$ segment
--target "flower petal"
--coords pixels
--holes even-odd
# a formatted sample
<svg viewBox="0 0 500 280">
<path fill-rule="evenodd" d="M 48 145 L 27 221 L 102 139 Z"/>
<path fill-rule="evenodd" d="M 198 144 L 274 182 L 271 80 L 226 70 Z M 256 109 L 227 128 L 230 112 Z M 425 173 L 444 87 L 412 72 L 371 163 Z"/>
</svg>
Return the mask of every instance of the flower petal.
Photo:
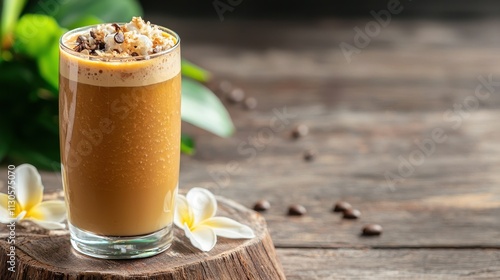
<svg viewBox="0 0 500 280">
<path fill-rule="evenodd" d="M 193 215 L 192 210 L 189 205 L 185 196 L 181 195 L 177 195 L 176 200 L 176 208 L 174 216 L 174 224 L 180 228 L 184 228 L 184 224 L 188 224 L 188 227 L 192 227 L 194 218 Z"/>
<path fill-rule="evenodd" d="M 43 188 L 40 175 L 35 167 L 29 164 L 23 164 L 14 169 L 15 175 L 15 184 L 17 201 L 18 201 L 23 210 L 29 211 L 32 207 L 38 204 L 42 201 L 43 197 Z"/>
<path fill-rule="evenodd" d="M 253 230 L 249 227 L 234 220 L 229 218 L 223 217 L 214 217 L 205 221 L 200 225 L 207 226 L 213 229 L 217 236 L 235 239 L 245 238 L 254 238 L 255 236 Z"/>
<path fill-rule="evenodd" d="M 194 216 L 194 221 L 195 225 L 201 222 L 214 216 L 217 210 L 217 202 L 214 195 L 206 189 L 202 188 L 193 188 L 186 194 L 187 201 L 193 212 Z"/>
<path fill-rule="evenodd" d="M 19 204 L 16 200 L 10 200 L 13 202 L 9 203 L 9 198 L 7 194 L 1 193 L 0 194 L 0 223 L 9 223 L 14 220 L 16 221 L 23 218 L 26 213 L 27 212 L 22 213 L 20 205 Z M 14 206 L 11 205 L 14 204 Z"/>
<path fill-rule="evenodd" d="M 59 223 L 65 220 L 66 216 L 66 209 L 64 201 L 56 200 L 52 200 L 50 201 L 45 201 L 35 206 L 27 213 L 26 218 L 33 220 L 51 222 Z"/>
<path fill-rule="evenodd" d="M 184 224 L 184 229 L 186 237 L 191 241 L 192 245 L 202 251 L 208 252 L 214 247 L 217 241 L 217 237 L 214 231 L 210 227 L 204 226 L 200 226 L 191 231 L 188 225 Z"/>
<path fill-rule="evenodd" d="M 54 222 L 50 221 L 44 221 L 35 219 L 27 218 L 29 219 L 25 219 L 33 222 L 41 227 L 42 227 L 49 230 L 65 229 L 66 227 L 67 226 L 63 223 Z"/>
</svg>

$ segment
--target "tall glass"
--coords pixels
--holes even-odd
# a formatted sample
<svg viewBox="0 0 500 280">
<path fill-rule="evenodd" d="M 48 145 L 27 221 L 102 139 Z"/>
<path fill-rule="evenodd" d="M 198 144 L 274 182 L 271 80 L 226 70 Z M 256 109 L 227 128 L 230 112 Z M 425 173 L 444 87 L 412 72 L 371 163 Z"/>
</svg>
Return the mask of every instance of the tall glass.
<svg viewBox="0 0 500 280">
<path fill-rule="evenodd" d="M 93 26 L 68 31 L 60 40 L 60 92 L 59 101 L 60 141 L 63 183 L 68 211 L 68 219 L 72 245 L 77 251 L 94 257 L 115 259 L 148 257 L 166 250 L 172 242 L 174 205 L 178 184 L 180 149 L 180 115 L 181 85 L 180 62 L 180 39 L 177 34 L 167 28 L 160 28 L 165 36 L 169 36 L 176 42 L 170 49 L 145 57 L 141 56 L 112 58 L 91 56 L 74 51 L 68 40 L 84 31 L 88 33 Z"/>
</svg>

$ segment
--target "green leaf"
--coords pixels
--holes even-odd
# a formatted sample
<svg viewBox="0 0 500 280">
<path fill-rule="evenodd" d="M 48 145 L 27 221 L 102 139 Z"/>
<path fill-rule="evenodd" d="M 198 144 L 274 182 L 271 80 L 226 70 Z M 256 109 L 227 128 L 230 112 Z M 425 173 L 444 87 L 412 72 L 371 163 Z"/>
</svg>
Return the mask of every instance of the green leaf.
<svg viewBox="0 0 500 280">
<path fill-rule="evenodd" d="M 0 46 L 4 46 L 5 41 L 12 33 L 14 29 L 19 16 L 23 9 L 26 3 L 26 0 L 3 0 L 2 10 L 1 17 L 1 26 L 0 31 L 1 35 Z"/>
<path fill-rule="evenodd" d="M 2 122 L 0 122 L 0 162 L 4 159 L 7 154 L 7 153 L 12 142 L 12 135 L 7 126 Z"/>
<path fill-rule="evenodd" d="M 45 153 L 40 151 L 41 150 L 32 149 L 28 146 L 18 147 L 20 146 L 15 146 L 9 151 L 8 156 L 9 159 L 13 160 L 14 164 L 30 163 L 40 169 L 48 170 L 52 170 L 56 171 L 56 170 L 60 169 L 60 164 L 55 160 L 46 155 Z"/>
<path fill-rule="evenodd" d="M 22 16 L 17 25 L 15 31 L 15 37 L 16 39 L 14 47 L 19 52 L 27 55 L 31 57 L 36 58 L 45 54 L 49 48 L 53 45 L 54 41 L 58 41 L 59 37 L 61 34 L 61 30 L 54 18 L 45 15 L 27 14 Z"/>
<path fill-rule="evenodd" d="M 2 89 L 0 92 L 0 99 L 8 98 L 16 102 L 16 103 L 23 102 L 19 97 L 31 89 L 35 81 L 34 72 L 27 66 L 23 64 L 11 61 L 6 61 L 0 65 L 0 84 Z M 12 106 L 8 109 L 12 110 Z"/>
<path fill-rule="evenodd" d="M 55 39 L 50 46 L 46 50 L 37 60 L 37 63 L 40 74 L 53 88 L 57 89 L 59 81 L 59 42 Z"/>
<path fill-rule="evenodd" d="M 73 25 L 68 26 L 68 29 L 72 30 L 73 29 L 81 27 L 103 23 L 103 21 L 95 16 L 91 15 L 88 15 L 81 18 L 77 21 L 72 24 Z"/>
<path fill-rule="evenodd" d="M 184 59 L 182 59 L 181 70 L 182 75 L 200 82 L 206 82 L 210 80 L 211 76 L 210 72 Z"/>
<path fill-rule="evenodd" d="M 234 131 L 234 127 L 229 114 L 219 99 L 215 95 L 214 93 L 204 86 L 197 82 L 189 79 L 182 79 L 182 106 L 181 111 L 182 119 L 187 122 L 213 133 L 222 137 L 229 137 Z"/>
<path fill-rule="evenodd" d="M 89 15 L 92 15 L 105 22 L 129 22 L 133 16 L 142 16 L 142 10 L 138 1 L 134 0 L 122 0 L 118 1 L 114 0 L 101 0 L 97 1 L 93 0 L 66 0 L 56 9 L 51 9 L 54 11 L 53 15 L 61 26 L 68 27 L 73 26 Z M 37 5 L 37 13 L 43 13 L 45 12 L 42 5 Z"/>
<path fill-rule="evenodd" d="M 195 153 L 195 143 L 193 139 L 189 136 L 185 135 L 182 135 L 181 138 L 181 152 L 186 154 L 191 155 Z"/>
</svg>

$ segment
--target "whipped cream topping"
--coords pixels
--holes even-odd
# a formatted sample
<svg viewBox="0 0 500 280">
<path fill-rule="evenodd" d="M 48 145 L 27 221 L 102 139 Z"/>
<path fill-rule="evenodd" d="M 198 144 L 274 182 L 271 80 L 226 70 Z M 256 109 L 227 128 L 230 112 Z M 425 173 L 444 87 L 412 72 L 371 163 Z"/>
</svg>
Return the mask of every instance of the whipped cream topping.
<svg viewBox="0 0 500 280">
<path fill-rule="evenodd" d="M 72 81 L 96 86 L 111 87 L 142 86 L 162 82 L 181 74 L 181 52 L 177 37 L 155 25 L 145 22 L 139 17 L 134 17 L 131 22 L 123 25 L 113 24 L 103 24 L 78 30 L 70 31 L 63 36 L 62 41 L 66 48 L 61 48 L 60 55 L 60 75 Z M 78 55 L 71 51 L 67 51 L 67 47 L 77 51 Z"/>
<path fill-rule="evenodd" d="M 111 24 L 102 24 L 97 27 L 81 33 L 76 34 L 67 40 L 65 43 L 68 47 L 72 47 L 76 51 L 86 55 L 104 57 L 125 57 L 142 56 L 147 60 L 149 55 L 170 49 L 176 44 L 173 37 L 168 35 L 157 26 L 145 21 L 140 17 L 133 17 L 129 23 L 121 25 L 115 23 Z"/>
</svg>

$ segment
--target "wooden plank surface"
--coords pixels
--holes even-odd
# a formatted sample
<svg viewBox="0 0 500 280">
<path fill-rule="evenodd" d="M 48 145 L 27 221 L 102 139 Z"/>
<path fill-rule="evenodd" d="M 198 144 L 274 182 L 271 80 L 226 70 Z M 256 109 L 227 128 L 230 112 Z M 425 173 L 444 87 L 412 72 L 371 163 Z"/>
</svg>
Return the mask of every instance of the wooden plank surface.
<svg viewBox="0 0 500 280">
<path fill-rule="evenodd" d="M 498 172 L 500 135 L 494 124 L 499 120 L 500 90 L 497 82 L 488 98 L 478 99 L 475 94 L 479 75 L 499 82 L 500 42 L 492 28 L 498 21 L 459 22 L 395 21 L 374 38 L 368 47 L 348 64 L 337 45 L 344 41 L 352 44 L 355 26 L 364 26 L 366 21 L 323 20 L 315 22 L 245 22 L 204 23 L 205 29 L 196 28 L 197 21 L 185 25 L 172 21 L 185 36 L 183 53 L 223 77 L 228 77 L 260 101 L 257 110 L 249 112 L 229 106 L 239 131 L 233 138 L 212 140 L 212 136 L 186 128 L 197 136 L 199 154 L 182 162 L 182 187 L 207 186 L 249 206 L 262 197 L 269 199 L 274 206 L 266 216 L 276 245 L 282 247 L 438 247 L 500 247 L 500 193 Z M 417 143 L 430 138 L 434 129 L 441 129 L 447 138 L 443 143 L 436 143 L 432 153 L 424 158 L 404 180 L 394 186 L 387 184 L 385 173 L 397 174 L 403 158 L 408 160 L 412 152 L 419 150 Z M 330 212 L 331 204 L 340 199 L 348 200 L 363 212 L 361 221 L 346 221 Z M 387 229 L 380 238 L 361 239 L 358 235 L 363 223 L 381 223 Z M 285 126 L 269 135 L 270 122 L 284 107 L 292 116 Z M 287 205 L 300 202 L 310 211 L 306 217 L 291 219 L 285 216 Z M 310 126 L 310 135 L 297 141 L 289 139 L 289 132 L 298 122 Z M 302 151 L 314 146 L 320 155 L 311 163 L 302 161 Z M 234 161 L 240 166 L 239 172 L 226 172 L 226 166 Z M 452 113 L 460 105 L 472 108 L 459 114 Z M 217 34 L 201 35 L 206 29 L 218 30 Z M 466 103 L 476 97 L 477 107 Z M 246 36 L 238 35 L 241 30 L 247 30 Z"/>
<path fill-rule="evenodd" d="M 491 20 L 460 22 L 455 21 L 439 22 L 418 20 L 392 21 L 349 65 L 338 46 L 340 42 L 352 43 L 355 26 L 364 26 L 367 21 L 325 20 L 303 22 L 188 20 L 153 17 L 149 20 L 169 26 L 180 33 L 183 40 L 183 55 L 211 70 L 219 77 L 228 79 L 259 101 L 255 111 L 242 110 L 240 106 L 228 106 L 238 131 L 232 138 L 221 139 L 187 125 L 182 126 L 184 131 L 196 136 L 198 153 L 192 157 L 183 156 L 181 163 L 181 188 L 205 187 L 250 207 L 259 199 L 267 198 L 273 207 L 264 214 L 285 270 L 290 279 L 368 278 L 374 272 L 374 277 L 391 279 L 411 278 L 499 278 L 500 272 L 498 267 L 500 232 L 500 133 L 496 126 L 500 116 L 500 86 L 495 85 L 489 97 L 480 99 L 475 95 L 479 75 L 500 82 L 500 37 L 496 35 L 499 21 Z M 385 175 L 389 172 L 402 175 L 398 168 L 419 148 L 417 143 L 431 138 L 434 130 L 439 128 L 447 139 L 434 145 L 434 149 L 395 185 L 388 184 Z M 339 199 L 347 200 L 362 212 L 361 220 L 348 222 L 330 211 L 333 203 Z M 359 237 L 361 227 L 367 223 L 380 223 L 384 228 L 383 236 L 372 238 Z M 291 218 L 285 215 L 290 203 L 301 203 L 309 210 L 305 217 Z M 298 122 L 308 125 L 311 133 L 302 139 L 292 140 L 289 133 Z M 61 188 L 56 175 L 47 173 L 42 176 L 48 190 Z M 310 163 L 302 160 L 303 151 L 312 147 L 318 151 L 318 157 Z M 361 254 L 356 258 L 338 255 L 339 249 Z M 454 108 L 467 105 L 471 108 L 457 114 Z M 466 103 L 475 97 L 478 103 Z M 0 170 L 0 179 L 7 175 Z"/>
<path fill-rule="evenodd" d="M 363 250 L 340 249 L 334 250 L 311 249 L 307 250 L 301 249 L 279 249 L 278 254 L 282 261 L 288 280 L 351 279 L 434 279 L 450 280 L 455 279 L 498 279 L 500 268 L 500 252 L 496 250 Z"/>
<path fill-rule="evenodd" d="M 233 201 L 218 196 L 218 214 L 238 221 L 247 225 L 253 229 L 256 237 L 249 239 L 235 239 L 219 238 L 215 247 L 209 252 L 203 252 L 192 246 L 182 229 L 174 227 L 174 236 L 171 247 L 165 252 L 151 258 L 121 260 L 105 259 L 98 259 L 82 255 L 72 248 L 68 230 L 49 231 L 41 229 L 31 224 L 18 225 L 15 229 L 15 234 L 13 239 L 8 239 L 10 232 L 6 225 L 0 224 L 0 263 L 9 263 L 12 244 L 16 245 L 15 254 L 16 260 L 15 273 L 9 270 L 9 266 L 4 265 L 0 266 L 0 279 L 4 280 L 15 279 L 26 279 L 49 280 L 70 279 L 89 280 L 102 279 L 125 280 L 136 279 L 163 280 L 248 279 L 273 279 L 280 280 L 285 278 L 281 265 L 277 259 L 275 249 L 263 218 L 258 214 Z M 11 243 L 6 240 L 15 240 Z"/>
</svg>

